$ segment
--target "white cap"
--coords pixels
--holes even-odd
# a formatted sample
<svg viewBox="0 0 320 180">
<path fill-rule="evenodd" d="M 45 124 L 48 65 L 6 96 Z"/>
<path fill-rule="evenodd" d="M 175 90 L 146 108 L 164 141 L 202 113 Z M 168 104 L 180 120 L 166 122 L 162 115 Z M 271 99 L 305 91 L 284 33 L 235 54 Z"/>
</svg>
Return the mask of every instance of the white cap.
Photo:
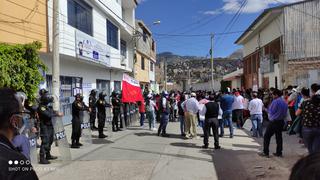
<svg viewBox="0 0 320 180">
<path fill-rule="evenodd" d="M 192 92 L 191 95 L 191 97 L 196 97 L 196 93 Z"/>
</svg>

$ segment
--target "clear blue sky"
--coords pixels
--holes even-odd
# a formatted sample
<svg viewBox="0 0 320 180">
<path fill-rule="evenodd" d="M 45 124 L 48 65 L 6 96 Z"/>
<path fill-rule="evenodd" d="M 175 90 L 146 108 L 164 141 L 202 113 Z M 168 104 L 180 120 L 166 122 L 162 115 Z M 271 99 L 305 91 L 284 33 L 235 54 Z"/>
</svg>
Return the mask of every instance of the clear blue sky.
<svg viewBox="0 0 320 180">
<path fill-rule="evenodd" d="M 224 31 L 225 28 L 240 7 L 243 0 L 142 0 L 136 10 L 136 18 L 141 19 L 147 24 L 154 34 L 158 33 L 159 34 L 200 34 L 228 32 L 241 31 L 245 30 L 264 9 L 273 6 L 281 5 L 278 1 L 286 3 L 294 2 L 300 0 L 248 0 L 248 3 L 244 6 L 243 11 L 230 30 Z M 158 53 L 168 51 L 181 55 L 187 55 L 206 56 L 209 54 L 210 44 L 210 37 L 168 37 L 153 35 L 157 42 L 157 49 Z M 240 33 L 222 36 L 217 36 L 214 45 L 214 57 L 224 57 L 230 55 L 232 52 L 242 47 L 234 44 L 234 41 L 242 34 Z M 161 25 L 149 25 L 156 20 L 161 20 Z"/>
</svg>

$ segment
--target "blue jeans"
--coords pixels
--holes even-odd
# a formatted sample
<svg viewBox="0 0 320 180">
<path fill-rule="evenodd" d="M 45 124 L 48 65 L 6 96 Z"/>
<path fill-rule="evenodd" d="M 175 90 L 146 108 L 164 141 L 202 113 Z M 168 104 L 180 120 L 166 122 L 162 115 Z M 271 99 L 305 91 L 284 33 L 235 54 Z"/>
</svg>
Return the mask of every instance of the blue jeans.
<svg viewBox="0 0 320 180">
<path fill-rule="evenodd" d="M 148 120 L 149 124 L 149 129 L 155 128 L 155 115 L 154 111 L 147 111 L 146 116 Z"/>
<path fill-rule="evenodd" d="M 225 124 L 229 126 L 230 135 L 233 135 L 233 130 L 232 115 L 232 111 L 224 111 L 222 116 L 222 120 L 219 121 L 220 131 L 220 135 L 223 136 L 224 134 L 224 126 Z"/>
<path fill-rule="evenodd" d="M 315 128 L 303 127 L 302 132 L 303 142 L 304 140 L 305 145 L 308 149 L 310 155 L 311 154 L 316 152 L 320 152 L 320 128 Z"/>
<path fill-rule="evenodd" d="M 143 126 L 144 124 L 145 117 L 145 113 L 140 113 L 140 126 Z"/>
<path fill-rule="evenodd" d="M 251 115 L 250 120 L 251 118 L 253 132 L 253 136 L 256 137 L 263 137 L 262 124 L 263 119 L 262 114 L 253 114 L 255 115 Z"/>
<path fill-rule="evenodd" d="M 185 120 L 184 116 L 179 115 L 180 128 L 181 134 L 185 134 Z"/>
<path fill-rule="evenodd" d="M 162 113 L 161 118 L 161 120 L 160 125 L 158 130 L 158 134 L 163 133 L 161 134 L 166 134 L 166 127 L 168 123 L 169 119 L 169 114 L 167 113 Z"/>
</svg>

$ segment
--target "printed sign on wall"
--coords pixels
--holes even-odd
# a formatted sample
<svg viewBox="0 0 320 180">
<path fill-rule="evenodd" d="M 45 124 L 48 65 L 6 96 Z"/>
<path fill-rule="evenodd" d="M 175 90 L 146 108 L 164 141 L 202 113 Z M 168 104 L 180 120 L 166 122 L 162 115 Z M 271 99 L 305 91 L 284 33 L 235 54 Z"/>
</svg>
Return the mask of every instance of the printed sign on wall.
<svg viewBox="0 0 320 180">
<path fill-rule="evenodd" d="M 110 67 L 110 48 L 105 44 L 99 42 L 92 37 L 80 31 L 76 31 L 76 53 L 78 58 L 86 59 L 87 60 L 96 62 L 104 65 Z"/>
</svg>

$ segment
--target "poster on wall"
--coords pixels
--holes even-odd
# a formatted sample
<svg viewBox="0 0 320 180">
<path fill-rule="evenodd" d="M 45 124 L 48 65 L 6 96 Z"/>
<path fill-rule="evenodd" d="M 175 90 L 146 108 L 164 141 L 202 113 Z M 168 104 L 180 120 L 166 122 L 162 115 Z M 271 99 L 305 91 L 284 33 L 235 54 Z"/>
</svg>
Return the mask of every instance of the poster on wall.
<svg viewBox="0 0 320 180">
<path fill-rule="evenodd" d="M 83 59 L 96 62 L 104 65 L 110 67 L 110 48 L 105 44 L 99 42 L 92 37 L 80 31 L 76 31 L 76 51 L 77 57 Z"/>
</svg>

